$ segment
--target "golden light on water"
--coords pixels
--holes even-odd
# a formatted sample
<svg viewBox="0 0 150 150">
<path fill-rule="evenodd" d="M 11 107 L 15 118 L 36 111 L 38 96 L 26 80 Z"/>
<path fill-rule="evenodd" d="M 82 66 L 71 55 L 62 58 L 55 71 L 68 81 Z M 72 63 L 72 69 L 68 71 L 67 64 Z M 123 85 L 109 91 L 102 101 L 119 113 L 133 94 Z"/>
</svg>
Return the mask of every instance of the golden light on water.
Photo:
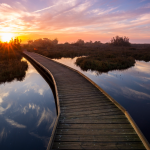
<svg viewBox="0 0 150 150">
<path fill-rule="evenodd" d="M 9 42 L 13 37 L 14 39 L 14 34 L 12 33 L 3 33 L 2 32 L 1 37 L 2 42 Z"/>
</svg>

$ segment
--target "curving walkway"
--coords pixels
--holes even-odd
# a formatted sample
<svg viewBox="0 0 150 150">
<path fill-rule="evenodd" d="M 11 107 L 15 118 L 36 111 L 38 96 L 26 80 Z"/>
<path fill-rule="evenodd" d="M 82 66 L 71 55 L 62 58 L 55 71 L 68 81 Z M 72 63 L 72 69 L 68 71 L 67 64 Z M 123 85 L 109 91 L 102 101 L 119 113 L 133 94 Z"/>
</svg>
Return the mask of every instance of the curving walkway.
<svg viewBox="0 0 150 150">
<path fill-rule="evenodd" d="M 56 122 L 50 144 L 48 149 L 54 149 L 52 150 L 60 149 L 64 150 L 65 149 L 84 149 L 82 150 L 90 149 L 92 150 L 97 149 L 102 150 L 106 149 L 111 150 L 116 150 L 121 149 L 123 150 L 128 149 L 141 150 L 148 149 L 148 144 L 146 140 L 142 134 L 138 129 L 135 124 L 131 117 L 126 117 L 126 110 L 122 107 L 116 102 L 106 93 L 98 87 L 98 88 L 87 79 L 77 72 L 70 68 L 35 53 L 27 52 L 23 53 L 27 55 L 42 65 L 51 72 L 56 82 L 58 94 L 58 98 L 60 107 L 60 111 L 58 117 L 58 122 Z"/>
</svg>

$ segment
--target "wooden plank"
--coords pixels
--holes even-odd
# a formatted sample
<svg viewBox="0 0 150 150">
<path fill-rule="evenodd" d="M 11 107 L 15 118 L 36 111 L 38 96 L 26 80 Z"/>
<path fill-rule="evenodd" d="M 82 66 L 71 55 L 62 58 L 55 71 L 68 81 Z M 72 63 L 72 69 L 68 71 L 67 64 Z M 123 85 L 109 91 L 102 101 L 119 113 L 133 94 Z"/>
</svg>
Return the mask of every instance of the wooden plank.
<svg viewBox="0 0 150 150">
<path fill-rule="evenodd" d="M 62 112 L 64 110 L 68 111 L 66 110 L 75 110 L 73 111 L 83 110 L 88 109 L 86 110 L 97 109 L 105 109 L 112 108 L 116 108 L 116 106 L 114 105 L 99 105 L 101 106 L 94 105 L 90 105 L 92 106 L 88 105 L 76 106 L 72 107 L 74 106 L 70 107 L 68 107 L 62 106 L 60 105 Z"/>
<path fill-rule="evenodd" d="M 109 99 L 103 96 L 89 96 L 89 97 L 85 95 L 82 97 L 79 96 L 71 97 L 68 96 L 68 99 L 66 95 L 66 97 L 60 97 L 60 99 L 65 99 L 63 98 L 67 99 L 75 100 L 79 99 L 77 100 L 90 99 L 102 99 L 111 101 Z"/>
<path fill-rule="evenodd" d="M 90 99 L 88 98 L 94 99 L 99 98 L 100 99 L 104 99 L 104 97 L 96 95 L 95 96 L 93 95 L 82 95 L 82 99 Z M 71 96 L 66 96 L 68 95 L 60 96 L 59 94 L 59 98 L 62 99 L 69 99 L 74 100 L 72 99 L 77 99 L 81 98 L 81 95 Z"/>
<path fill-rule="evenodd" d="M 83 141 L 82 142 L 88 141 L 92 142 L 91 141 L 95 142 L 93 141 L 104 142 L 110 142 L 114 141 L 116 142 L 127 141 L 125 142 L 129 141 L 138 142 L 136 141 L 140 142 L 140 141 L 139 137 L 135 134 L 123 134 L 109 135 L 111 134 L 107 135 L 105 134 L 103 135 L 93 135 L 95 136 L 90 135 L 86 136 L 88 135 L 56 135 L 55 140 L 55 142 L 65 142 L 63 141 L 68 142 L 77 142 L 81 141 L 79 142 Z"/>
<path fill-rule="evenodd" d="M 64 88 L 66 90 L 85 90 L 83 91 L 87 90 L 85 91 L 90 90 L 91 90 L 91 87 L 86 87 L 88 86 L 84 85 L 85 86 L 77 84 L 75 87 L 75 85 L 73 86 L 66 86 L 57 84 L 58 90 Z M 99 93 L 103 95 L 103 93 L 99 92 Z M 95 87 L 95 89 L 96 89 L 96 88 Z"/>
<path fill-rule="evenodd" d="M 60 102 L 60 103 L 69 104 L 82 103 L 80 104 L 88 102 L 87 103 L 89 102 L 96 103 L 107 103 L 112 102 L 110 100 L 102 98 L 83 98 L 85 99 L 81 98 L 59 98 Z"/>
<path fill-rule="evenodd" d="M 108 104 L 114 105 L 112 102 L 107 99 L 83 99 L 85 100 L 81 99 L 73 100 L 72 99 L 70 100 L 62 99 L 60 102 L 61 105 L 70 106 L 74 105 L 72 106 L 79 105 L 86 105 L 84 104 L 88 105 L 95 104 L 108 105 L 106 104 L 110 105 Z"/>
<path fill-rule="evenodd" d="M 96 129 L 92 128 L 94 129 L 57 129 L 56 134 L 59 135 L 64 135 L 62 134 L 69 135 L 93 135 L 108 134 L 112 134 L 110 135 L 117 134 L 136 134 L 136 133 L 133 128 L 131 129 L 109 129 L 111 128 L 103 129 Z"/>
<path fill-rule="evenodd" d="M 106 106 L 115 105 L 110 102 L 111 103 L 107 102 L 109 103 L 105 102 L 107 103 L 98 103 L 94 102 L 96 103 L 92 102 L 84 102 L 82 103 L 75 103 L 71 104 L 71 103 L 68 104 L 60 103 L 61 108 L 62 107 L 67 107 L 65 108 L 69 107 L 74 108 L 78 107 L 79 108 L 84 106 L 88 107 L 86 106 Z"/>
<path fill-rule="evenodd" d="M 64 93 L 63 91 L 63 93 L 59 91 L 61 93 L 58 95 L 62 96 L 66 95 L 71 96 L 79 96 L 80 98 L 80 95 L 86 95 L 84 96 L 88 95 L 86 96 L 91 95 L 97 96 L 97 95 L 102 97 L 106 97 L 101 94 L 102 93 L 97 92 L 93 92 L 89 91 L 89 92 L 85 90 L 86 91 L 80 92 L 82 91 L 78 90 L 78 93 L 73 93 L 69 92 L 69 94 L 67 89 Z M 64 82 L 64 84 L 65 84 L 65 83 Z"/>
<path fill-rule="evenodd" d="M 84 117 L 82 116 L 87 117 L 92 117 L 96 116 L 94 117 L 102 116 L 106 116 L 115 115 L 113 116 L 118 115 L 122 115 L 124 114 L 120 111 L 115 111 L 117 112 L 106 112 L 102 113 L 104 112 L 100 113 L 96 113 L 84 114 L 78 114 L 78 117 Z M 71 114 L 61 114 L 61 116 L 66 117 L 77 117 L 77 115 Z"/>
<path fill-rule="evenodd" d="M 90 92 L 99 92 L 98 89 L 93 89 L 93 88 L 88 90 L 84 89 L 77 89 L 73 88 L 68 91 L 72 93 L 80 92 L 78 91 L 83 92 L 87 92 L 85 91 Z M 65 87 L 64 89 L 58 88 L 59 92 L 64 93 L 66 93 L 67 89 Z"/>
<path fill-rule="evenodd" d="M 73 120 L 71 119 L 85 119 L 83 120 L 88 119 L 93 119 L 91 120 L 96 119 L 109 119 L 118 118 L 119 119 L 126 118 L 125 115 L 113 115 L 99 116 L 90 116 L 92 117 L 86 116 L 75 116 L 77 117 L 69 116 L 62 116 L 61 114 L 60 119 L 60 120 L 64 119 L 68 120 L 69 119 Z"/>
<path fill-rule="evenodd" d="M 77 90 L 73 89 L 75 90 L 71 90 L 70 89 L 69 94 L 76 94 L 78 92 L 83 94 L 87 94 L 87 92 L 94 93 L 100 93 L 98 91 L 90 89 L 88 90 L 83 89 L 85 90 L 79 90 L 81 89 Z M 68 90 L 65 89 L 67 88 L 63 89 L 63 92 L 60 88 L 59 91 L 61 94 L 66 94 Z M 65 84 L 65 83 L 64 82 L 64 84 Z M 101 92 L 101 94 L 102 94 L 102 93 Z"/>
<path fill-rule="evenodd" d="M 72 129 L 70 128 L 75 129 L 86 129 L 84 128 L 89 129 L 108 129 L 106 128 L 111 129 L 133 129 L 131 125 L 132 124 L 127 123 L 129 124 L 75 124 L 69 123 L 71 124 L 58 124 L 58 127 L 56 128 L 63 129 Z"/>
<path fill-rule="evenodd" d="M 93 113 L 91 110 L 91 113 L 83 113 L 85 112 L 81 113 L 78 113 L 78 116 L 76 115 L 77 113 L 73 114 L 63 113 L 61 115 L 62 117 L 106 117 L 104 116 L 108 117 L 111 116 L 118 117 L 116 116 L 121 115 L 125 116 L 122 112 L 118 111 L 110 112 L 103 112 L 97 113 L 99 112 Z"/>
<path fill-rule="evenodd" d="M 66 115 L 64 114 L 71 115 L 78 115 L 76 116 L 80 115 L 84 115 L 95 114 L 99 114 L 111 112 L 115 112 L 119 111 L 116 107 L 115 109 L 111 110 L 113 109 L 109 109 L 95 110 L 88 111 L 84 110 L 86 111 L 74 112 L 66 112 L 68 113 L 64 112 L 61 112 L 61 115 Z"/>
<path fill-rule="evenodd" d="M 72 109 L 61 109 L 61 113 L 68 113 L 76 111 L 77 112 L 82 112 L 91 111 L 100 110 L 98 111 L 102 110 L 106 110 L 109 111 L 109 110 L 113 111 L 118 110 L 118 108 L 114 106 L 115 107 L 111 107 L 107 106 L 109 107 L 95 107 L 93 110 L 93 107 L 89 108 L 84 108 L 86 109 L 83 108 L 82 110 L 82 108 L 74 110 Z"/>
<path fill-rule="evenodd" d="M 74 87 L 74 91 L 72 92 L 70 91 L 70 93 L 67 93 L 67 91 L 69 91 L 70 88 L 64 87 L 64 92 L 62 93 L 59 88 L 58 88 L 59 93 L 63 95 L 66 95 L 66 94 L 72 94 L 72 95 L 76 95 L 77 96 L 77 94 L 84 94 L 87 95 L 87 94 L 93 94 L 94 95 L 94 93 L 95 93 L 95 95 L 98 95 L 102 97 L 106 97 L 101 92 L 92 92 L 90 89 L 88 90 L 85 89 L 81 91 L 81 89 L 78 89 L 78 88 Z M 65 83 L 64 83 L 65 84 Z M 83 87 L 84 88 L 84 87 Z M 76 92 L 76 93 L 75 93 Z M 96 94 L 97 93 L 97 94 Z"/>
<path fill-rule="evenodd" d="M 85 105 L 83 104 L 79 105 L 79 104 L 70 105 L 60 104 L 61 109 L 80 109 L 84 108 L 85 109 L 91 107 L 96 108 L 94 107 L 105 108 L 115 108 L 117 107 L 113 104 L 109 104 L 105 103 L 107 104 L 103 103 L 104 104 L 100 103 L 101 104 L 97 103 L 88 103 L 90 104 L 85 103 Z"/>
<path fill-rule="evenodd" d="M 94 93 L 92 94 L 97 93 L 99 93 L 97 91 L 90 89 L 92 90 L 85 90 L 87 89 L 82 90 L 78 89 L 73 89 L 75 90 L 70 90 L 69 93 L 70 94 L 74 95 L 78 93 L 81 94 L 85 94 L 86 95 L 88 93 Z M 65 87 L 63 91 L 59 89 L 58 88 L 59 93 L 63 95 L 68 94 L 67 91 L 68 93 L 68 88 L 67 90 Z M 106 96 L 102 95 L 102 92 L 101 94 L 100 92 L 101 96 L 105 97 Z M 65 83 L 64 82 L 64 84 L 65 84 Z"/>
<path fill-rule="evenodd" d="M 63 120 L 59 119 L 59 123 L 120 123 L 118 124 L 123 123 L 128 123 L 128 120 L 126 118 L 122 119 L 114 118 L 110 119 L 112 118 L 108 119 L 104 119 L 104 118 L 98 120 L 98 119 L 93 117 L 93 118 L 92 120 L 92 116 L 90 120 L 87 118 L 83 119 L 85 118 L 70 119 L 61 119 Z"/>
<path fill-rule="evenodd" d="M 81 80 L 83 79 L 78 79 L 78 78 L 76 79 L 80 81 L 76 81 L 75 79 L 73 80 L 67 81 L 69 80 L 63 80 L 65 81 L 61 82 L 57 80 L 57 82 L 59 85 L 60 86 L 64 86 L 64 82 L 68 87 L 72 86 L 71 87 L 75 85 L 80 84 L 82 87 L 84 83 L 85 85 L 85 81 Z M 92 86 L 91 85 L 86 83 L 89 89 L 91 87 L 92 89 Z"/>
<path fill-rule="evenodd" d="M 143 142 L 91 142 L 87 141 L 89 142 L 55 142 L 53 145 L 53 149 L 83 149 L 81 150 L 86 149 L 96 150 L 95 149 L 99 150 L 103 149 L 101 150 L 127 150 L 131 149 L 138 150 L 143 150 L 145 149 L 142 143 Z"/>
</svg>

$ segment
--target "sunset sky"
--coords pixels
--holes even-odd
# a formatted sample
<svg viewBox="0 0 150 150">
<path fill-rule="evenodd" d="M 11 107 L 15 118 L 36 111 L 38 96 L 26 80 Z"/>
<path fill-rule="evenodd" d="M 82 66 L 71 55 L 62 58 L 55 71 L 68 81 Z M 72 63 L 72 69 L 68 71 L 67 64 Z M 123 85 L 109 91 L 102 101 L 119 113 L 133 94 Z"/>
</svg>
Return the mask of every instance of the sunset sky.
<svg viewBox="0 0 150 150">
<path fill-rule="evenodd" d="M 66 42 L 66 41 L 71 42 L 77 41 L 78 39 L 82 39 L 86 41 L 94 41 L 109 42 L 112 37 L 117 35 L 122 36 L 126 36 L 130 38 L 130 42 L 135 43 L 150 43 L 150 0 L 0 0 L 0 37 L 2 41 L 6 41 L 10 38 L 16 36 L 22 38 L 24 44 L 29 39 L 33 39 L 42 38 L 46 37 L 51 39 L 58 38 L 59 43 Z"/>
</svg>

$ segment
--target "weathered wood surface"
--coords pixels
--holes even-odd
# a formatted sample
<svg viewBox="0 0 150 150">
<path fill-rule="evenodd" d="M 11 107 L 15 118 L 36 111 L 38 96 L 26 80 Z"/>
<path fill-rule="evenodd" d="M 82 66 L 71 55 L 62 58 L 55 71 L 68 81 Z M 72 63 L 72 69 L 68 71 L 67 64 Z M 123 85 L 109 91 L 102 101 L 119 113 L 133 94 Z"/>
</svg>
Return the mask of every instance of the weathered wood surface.
<svg viewBox="0 0 150 150">
<path fill-rule="evenodd" d="M 95 149 L 104 150 L 102 149 L 112 150 L 116 150 L 120 149 L 125 150 L 125 149 L 144 150 L 145 148 L 143 144 L 135 131 L 129 122 L 124 113 L 109 100 L 105 95 L 86 79 L 82 76 L 76 72 L 62 65 L 47 58 L 41 56 L 35 53 L 24 52 L 37 61 L 50 71 L 53 75 L 55 79 L 57 86 L 58 93 L 60 104 L 60 115 L 55 133 L 51 147 L 52 150 L 60 149 L 64 150 L 67 149 L 71 150 L 72 149 L 91 149 L 91 150 Z"/>
</svg>

